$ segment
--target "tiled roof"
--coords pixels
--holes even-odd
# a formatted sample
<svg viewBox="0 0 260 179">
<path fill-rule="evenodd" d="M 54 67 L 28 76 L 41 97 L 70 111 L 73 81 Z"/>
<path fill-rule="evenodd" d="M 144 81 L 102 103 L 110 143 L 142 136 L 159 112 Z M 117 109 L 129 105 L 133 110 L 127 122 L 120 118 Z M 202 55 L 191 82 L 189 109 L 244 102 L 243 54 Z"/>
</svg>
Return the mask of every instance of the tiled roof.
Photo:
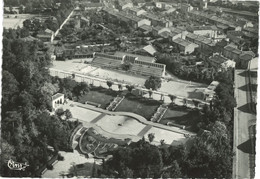
<svg viewBox="0 0 260 179">
<path fill-rule="evenodd" d="M 192 43 L 186 40 L 180 38 L 176 38 L 178 39 L 173 40 L 173 42 L 179 45 L 186 47 L 192 44 Z"/>
</svg>

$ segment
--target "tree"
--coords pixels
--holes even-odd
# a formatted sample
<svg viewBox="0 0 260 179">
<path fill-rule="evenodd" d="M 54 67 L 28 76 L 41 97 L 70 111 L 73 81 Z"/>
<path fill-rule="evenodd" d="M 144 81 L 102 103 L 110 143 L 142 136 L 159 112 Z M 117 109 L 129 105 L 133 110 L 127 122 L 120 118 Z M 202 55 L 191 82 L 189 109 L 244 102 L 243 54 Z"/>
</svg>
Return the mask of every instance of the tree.
<svg viewBox="0 0 260 179">
<path fill-rule="evenodd" d="M 97 171 L 96 164 L 95 161 L 92 166 L 92 172 L 91 177 L 94 178 L 99 177 L 97 175 Z"/>
<path fill-rule="evenodd" d="M 123 89 L 122 85 L 123 84 L 118 84 L 119 91 L 122 91 L 122 87 Z"/>
<path fill-rule="evenodd" d="M 172 103 L 174 103 L 174 102 L 177 97 L 173 95 L 169 94 L 169 96 L 171 100 Z"/>
<path fill-rule="evenodd" d="M 148 92 L 149 94 L 150 99 L 151 98 L 153 93 L 152 89 L 151 91 L 150 89 Z"/>
<path fill-rule="evenodd" d="M 107 84 L 109 88 L 110 90 L 113 84 L 113 82 L 111 81 L 107 81 Z"/>
<path fill-rule="evenodd" d="M 165 140 L 161 139 L 163 140 L 160 140 L 160 143 L 162 146 L 165 145 Z"/>
<path fill-rule="evenodd" d="M 144 86 L 148 89 L 156 90 L 160 88 L 161 86 L 161 82 L 162 84 L 161 78 L 153 76 L 150 76 L 149 79 L 146 80 Z"/>
<path fill-rule="evenodd" d="M 67 108 L 64 112 L 64 114 L 66 117 L 66 119 L 68 119 L 72 118 L 72 114 L 70 110 L 68 109 Z"/>
<path fill-rule="evenodd" d="M 153 133 L 149 133 L 148 136 L 148 140 L 149 138 L 150 143 L 153 142 L 154 138 L 155 138 L 155 134 Z"/>
<path fill-rule="evenodd" d="M 61 117 L 64 113 L 64 110 L 62 108 L 58 108 L 55 112 L 57 116 Z"/>
<path fill-rule="evenodd" d="M 127 85 L 126 87 L 131 94 L 132 92 L 132 91 L 135 87 L 132 85 Z"/>
</svg>

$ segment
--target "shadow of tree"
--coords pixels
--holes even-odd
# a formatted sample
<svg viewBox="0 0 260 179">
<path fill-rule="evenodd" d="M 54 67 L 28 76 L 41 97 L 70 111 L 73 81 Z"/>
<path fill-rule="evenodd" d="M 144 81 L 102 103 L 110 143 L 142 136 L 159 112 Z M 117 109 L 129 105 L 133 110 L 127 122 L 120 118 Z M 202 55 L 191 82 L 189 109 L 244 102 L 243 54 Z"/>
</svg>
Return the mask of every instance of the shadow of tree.
<svg viewBox="0 0 260 179">
<path fill-rule="evenodd" d="M 255 144 L 256 138 L 254 137 L 250 139 L 249 139 L 245 142 L 237 146 L 238 149 L 245 153 L 251 154 L 255 154 L 256 153 L 252 151 L 255 151 L 253 147 L 255 146 Z"/>
</svg>

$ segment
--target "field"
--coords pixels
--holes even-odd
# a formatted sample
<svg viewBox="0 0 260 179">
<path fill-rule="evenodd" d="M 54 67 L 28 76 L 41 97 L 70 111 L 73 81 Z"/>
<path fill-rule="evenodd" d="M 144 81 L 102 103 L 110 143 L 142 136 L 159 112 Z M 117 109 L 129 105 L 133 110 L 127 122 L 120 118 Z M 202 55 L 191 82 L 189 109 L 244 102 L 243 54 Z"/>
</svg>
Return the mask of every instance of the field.
<svg viewBox="0 0 260 179">
<path fill-rule="evenodd" d="M 161 102 L 145 98 L 142 98 L 129 93 L 128 93 L 125 98 L 116 109 L 116 111 L 120 111 L 131 112 L 140 115 L 144 117 L 148 120 L 150 119 L 157 109 L 160 106 Z"/>
<path fill-rule="evenodd" d="M 96 87 L 98 88 L 92 88 L 91 91 L 87 92 L 89 93 L 85 95 L 80 98 L 79 101 L 81 103 L 86 103 L 84 102 L 88 101 L 96 103 L 101 104 L 101 108 L 105 109 L 109 104 L 119 93 L 115 91 L 109 90 L 102 88 Z"/>
<path fill-rule="evenodd" d="M 182 125 L 183 125 L 187 128 L 184 129 L 194 132 L 197 132 L 197 128 L 196 126 L 198 122 L 198 118 L 199 116 L 197 112 L 195 111 L 189 110 L 184 107 L 176 106 L 172 106 L 168 108 L 168 109 L 160 122 L 162 124 L 167 124 L 167 122 L 171 122 L 175 124 Z"/>
<path fill-rule="evenodd" d="M 190 98 L 203 99 L 203 94 L 200 92 L 196 92 L 196 89 L 199 88 L 203 88 L 207 87 L 207 86 L 203 84 L 193 83 L 191 84 L 187 81 L 179 80 L 175 80 L 177 81 L 171 81 L 167 82 L 165 81 L 163 82 L 161 87 L 159 91 L 168 93 L 170 94 L 179 96 L 184 97 Z"/>
<path fill-rule="evenodd" d="M 19 14 L 13 15 L 9 14 L 11 15 L 4 15 L 3 22 L 3 27 L 9 29 L 9 28 L 13 28 L 16 29 L 19 25 L 19 27 L 23 27 L 23 21 L 29 18 L 31 18 L 35 16 L 36 15 L 26 14 Z M 17 18 L 14 17 L 17 16 Z"/>
<path fill-rule="evenodd" d="M 97 77 L 104 79 L 110 80 L 117 81 L 124 83 L 129 83 L 138 85 L 143 86 L 147 78 L 145 77 L 134 75 L 130 74 L 126 72 L 125 73 L 116 71 L 109 70 L 105 69 L 97 68 L 97 69 L 89 73 L 89 74 L 94 76 Z"/>
</svg>

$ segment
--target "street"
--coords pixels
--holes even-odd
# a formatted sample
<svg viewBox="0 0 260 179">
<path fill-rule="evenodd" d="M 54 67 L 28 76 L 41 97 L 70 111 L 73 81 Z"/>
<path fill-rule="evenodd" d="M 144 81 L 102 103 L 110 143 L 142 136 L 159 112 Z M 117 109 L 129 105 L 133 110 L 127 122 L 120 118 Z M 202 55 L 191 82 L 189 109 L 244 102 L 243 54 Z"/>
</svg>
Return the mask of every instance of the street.
<svg viewBox="0 0 260 179">
<path fill-rule="evenodd" d="M 234 151 L 235 153 L 233 169 L 233 178 L 254 178 L 254 174 L 255 160 L 254 162 L 255 155 L 254 142 L 251 142 L 255 139 L 252 136 L 252 129 L 256 122 L 256 117 L 251 110 L 251 106 L 250 105 L 251 101 L 249 89 L 248 84 L 248 77 L 246 72 L 242 70 L 235 70 L 235 97 L 237 102 L 237 106 L 234 110 Z"/>
</svg>

